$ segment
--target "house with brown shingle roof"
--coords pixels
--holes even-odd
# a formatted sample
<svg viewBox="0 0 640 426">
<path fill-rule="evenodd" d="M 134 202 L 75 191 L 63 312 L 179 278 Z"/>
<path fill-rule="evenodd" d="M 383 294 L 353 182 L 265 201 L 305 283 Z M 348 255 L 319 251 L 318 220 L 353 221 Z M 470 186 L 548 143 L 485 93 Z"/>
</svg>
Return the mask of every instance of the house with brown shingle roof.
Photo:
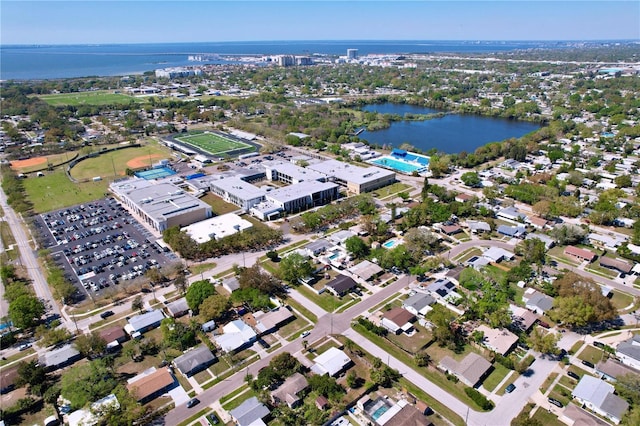
<svg viewBox="0 0 640 426">
<path fill-rule="evenodd" d="M 397 335 L 403 331 L 409 331 L 413 326 L 412 324 L 416 318 L 414 314 L 400 307 L 397 307 L 383 313 L 381 321 L 381 325 Z"/>
<path fill-rule="evenodd" d="M 275 390 L 271 392 L 271 397 L 272 401 L 276 406 L 282 403 L 286 403 L 291 408 L 293 408 L 299 404 L 301 400 L 300 395 L 308 386 L 308 382 L 305 376 L 299 373 L 296 373 L 289 377 Z"/>
<path fill-rule="evenodd" d="M 626 274 L 630 273 L 632 269 L 632 265 L 620 259 L 613 259 L 608 257 L 600 257 L 599 262 L 601 266 L 611 269 L 613 269 Z"/>
<path fill-rule="evenodd" d="M 173 375 L 165 368 L 161 368 L 150 372 L 148 370 L 131 379 L 130 380 L 127 386 L 128 391 L 135 396 L 136 400 L 142 403 L 147 402 L 161 395 L 171 388 L 175 386 L 176 381 Z"/>
</svg>

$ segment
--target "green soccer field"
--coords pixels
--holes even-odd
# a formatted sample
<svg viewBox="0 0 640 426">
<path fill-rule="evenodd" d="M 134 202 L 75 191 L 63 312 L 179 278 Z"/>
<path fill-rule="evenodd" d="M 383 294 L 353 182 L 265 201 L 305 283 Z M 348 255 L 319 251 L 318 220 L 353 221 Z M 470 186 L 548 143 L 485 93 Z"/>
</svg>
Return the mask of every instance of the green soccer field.
<svg viewBox="0 0 640 426">
<path fill-rule="evenodd" d="M 108 105 L 113 104 L 120 105 L 124 105 L 132 103 L 141 103 L 146 101 L 144 100 L 120 93 L 116 93 L 109 91 L 92 91 L 88 92 L 81 92 L 41 95 L 37 96 L 52 106 L 62 106 L 69 105 L 73 106 L 88 105 Z"/>
<path fill-rule="evenodd" d="M 217 134 L 211 133 L 196 133 L 198 134 L 193 134 L 181 136 L 174 138 L 179 142 L 193 146 L 207 152 L 212 155 L 217 155 L 241 149 L 253 148 L 251 145 L 226 138 Z"/>
</svg>

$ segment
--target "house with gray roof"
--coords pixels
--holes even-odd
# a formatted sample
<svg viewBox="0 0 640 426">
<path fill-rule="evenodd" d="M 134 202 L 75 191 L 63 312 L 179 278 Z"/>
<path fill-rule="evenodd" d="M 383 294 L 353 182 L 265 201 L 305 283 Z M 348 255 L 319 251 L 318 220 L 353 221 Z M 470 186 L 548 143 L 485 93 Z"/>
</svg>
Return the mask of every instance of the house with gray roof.
<svg viewBox="0 0 640 426">
<path fill-rule="evenodd" d="M 525 238 L 525 240 L 536 239 L 540 240 L 544 243 L 547 250 L 551 248 L 555 245 L 555 241 L 550 237 L 544 234 L 538 233 L 531 233 L 533 234 L 528 234 Z"/>
<path fill-rule="evenodd" d="M 491 232 L 491 228 L 489 224 L 487 222 L 481 221 L 476 221 L 468 220 L 466 223 L 472 233 L 476 234 L 486 232 Z"/>
<path fill-rule="evenodd" d="M 615 382 L 619 376 L 624 376 L 628 374 L 640 375 L 640 370 L 637 370 L 611 358 L 607 358 L 607 359 L 598 363 L 595 368 L 596 373 L 604 379 Z"/>
<path fill-rule="evenodd" d="M 616 355 L 620 360 L 624 364 L 636 369 L 640 370 L 640 334 L 635 334 L 631 338 L 619 343 L 616 349 Z"/>
<path fill-rule="evenodd" d="M 363 260 L 363 261 L 352 267 L 347 270 L 356 276 L 365 281 L 369 281 L 383 272 L 383 269 L 378 265 L 367 260 Z"/>
<path fill-rule="evenodd" d="M 554 299 L 532 288 L 527 288 L 523 295 L 523 300 L 525 303 L 525 307 L 535 313 L 542 314 L 551 309 L 553 306 Z"/>
<path fill-rule="evenodd" d="M 526 229 L 523 225 L 513 226 L 504 225 L 500 225 L 497 229 L 498 233 L 506 236 L 515 238 L 519 238 L 523 237 L 526 233 Z"/>
<path fill-rule="evenodd" d="M 186 376 L 190 376 L 205 369 L 216 361 L 216 358 L 206 345 L 201 345 L 188 351 L 182 355 L 174 359 L 173 363 L 180 372 Z"/>
<path fill-rule="evenodd" d="M 417 292 L 412 296 L 403 301 L 403 308 L 417 316 L 423 317 L 433 308 L 429 307 L 436 302 L 434 298 L 430 295 L 423 293 Z"/>
<path fill-rule="evenodd" d="M 523 213 L 519 212 L 515 207 L 509 207 L 499 210 L 496 214 L 497 217 L 507 221 L 516 222 L 525 221 L 528 217 Z"/>
<path fill-rule="evenodd" d="M 327 289 L 337 296 L 342 296 L 352 289 L 357 287 L 357 283 L 352 278 L 345 275 L 338 275 L 337 277 L 325 285 Z"/>
<path fill-rule="evenodd" d="M 56 370 L 71 365 L 83 357 L 78 350 L 70 343 L 59 348 L 44 353 L 39 359 L 39 363 L 48 370 Z"/>
<path fill-rule="evenodd" d="M 238 426 L 266 426 L 264 419 L 270 415 L 269 409 L 254 396 L 248 399 L 236 408 L 229 411 L 229 413 L 235 421 Z"/>
<path fill-rule="evenodd" d="M 433 297 L 438 298 L 445 300 L 455 299 L 459 299 L 460 295 L 456 292 L 456 288 L 455 284 L 447 279 L 440 279 L 426 287 L 426 291 L 430 293 Z"/>
<path fill-rule="evenodd" d="M 491 363 L 481 356 L 472 352 L 467 355 L 463 360 L 459 362 L 448 356 L 443 358 L 438 366 L 441 370 L 455 375 L 462 382 L 469 386 L 474 387 L 480 383 L 488 374 L 492 367 Z"/>
<path fill-rule="evenodd" d="M 486 258 L 490 261 L 496 263 L 506 259 L 507 260 L 512 260 L 516 256 L 511 252 L 500 247 L 491 247 L 485 251 L 482 256 Z"/>
<path fill-rule="evenodd" d="M 143 314 L 139 315 L 129 318 L 128 323 L 125 327 L 125 331 L 127 331 L 133 338 L 135 333 L 142 334 L 152 329 L 157 328 L 165 317 L 161 310 L 157 310 L 152 310 Z"/>
<path fill-rule="evenodd" d="M 172 302 L 166 304 L 166 308 L 168 312 L 171 317 L 176 318 L 184 315 L 189 312 L 189 307 L 186 298 L 183 297 Z"/>
<path fill-rule="evenodd" d="M 284 324 L 295 318 L 291 311 L 283 307 L 278 308 L 267 312 L 258 311 L 253 314 L 254 318 L 256 320 L 255 329 L 260 335 L 271 333 Z"/>
<path fill-rule="evenodd" d="M 326 239 L 319 239 L 314 241 L 313 241 L 304 246 L 304 248 L 307 252 L 309 256 L 317 256 L 325 252 L 329 248 L 334 245 Z"/>
<path fill-rule="evenodd" d="M 285 380 L 277 389 L 271 392 L 271 399 L 274 405 L 278 405 L 285 402 L 290 408 L 296 407 L 301 401 L 300 395 L 304 390 L 308 388 L 308 382 L 305 376 L 296 372 Z"/>
<path fill-rule="evenodd" d="M 594 377 L 585 374 L 571 393 L 573 397 L 589 409 L 617 424 L 619 424 L 629 405 L 626 401 L 614 394 L 615 389 L 611 384 Z"/>
</svg>

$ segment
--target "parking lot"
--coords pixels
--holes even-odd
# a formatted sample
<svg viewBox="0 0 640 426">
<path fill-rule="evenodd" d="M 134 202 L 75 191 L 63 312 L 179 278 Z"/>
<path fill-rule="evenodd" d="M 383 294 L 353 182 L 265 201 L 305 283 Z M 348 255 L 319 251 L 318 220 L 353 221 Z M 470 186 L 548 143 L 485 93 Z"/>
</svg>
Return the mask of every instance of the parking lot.
<svg viewBox="0 0 640 426">
<path fill-rule="evenodd" d="M 51 252 L 56 263 L 65 270 L 65 276 L 78 287 L 81 293 L 85 293 L 92 297 L 99 295 L 101 290 L 112 285 L 123 284 L 143 275 L 149 268 L 159 268 L 175 262 L 177 258 L 174 254 L 159 246 L 150 232 L 146 229 L 113 197 L 40 215 L 37 222 L 37 227 L 43 235 L 41 240 Z"/>
</svg>

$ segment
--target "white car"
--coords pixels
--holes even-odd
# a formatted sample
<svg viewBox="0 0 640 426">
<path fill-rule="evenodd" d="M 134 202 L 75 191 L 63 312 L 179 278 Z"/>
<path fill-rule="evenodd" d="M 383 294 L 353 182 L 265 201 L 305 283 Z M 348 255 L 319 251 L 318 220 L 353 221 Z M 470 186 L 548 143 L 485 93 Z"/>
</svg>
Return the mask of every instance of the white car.
<svg viewBox="0 0 640 426">
<path fill-rule="evenodd" d="M 302 338 L 304 338 L 310 335 L 310 331 L 304 331 L 301 335 Z"/>
</svg>

